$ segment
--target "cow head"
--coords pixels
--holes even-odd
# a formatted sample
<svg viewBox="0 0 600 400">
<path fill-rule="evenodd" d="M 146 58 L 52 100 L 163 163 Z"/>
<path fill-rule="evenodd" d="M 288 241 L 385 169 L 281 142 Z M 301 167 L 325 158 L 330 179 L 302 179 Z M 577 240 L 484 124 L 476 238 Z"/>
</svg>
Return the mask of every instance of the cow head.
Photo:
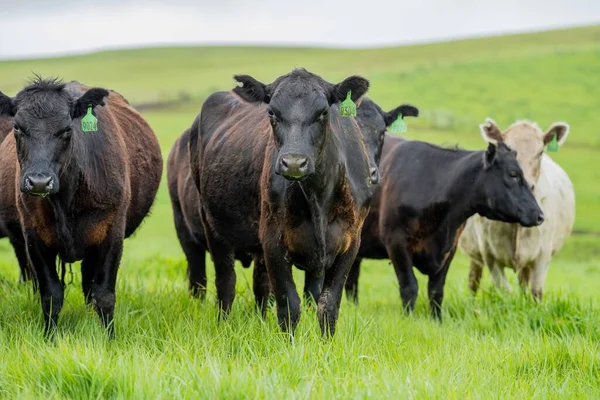
<svg viewBox="0 0 600 400">
<path fill-rule="evenodd" d="M 62 170 L 71 155 L 71 139 L 74 131 L 81 135 L 80 128 L 74 127 L 74 120 L 83 117 L 86 113 L 88 106 L 96 107 L 103 104 L 103 98 L 109 94 L 106 90 L 97 88 L 91 89 L 77 99 L 73 98 L 72 94 L 65 90 L 65 85 L 56 80 L 44 80 L 38 77 L 22 90 L 12 99 L 5 95 L 0 93 L 0 115 L 13 116 L 13 130 L 16 142 L 17 156 L 21 171 L 21 191 L 28 194 L 43 196 L 59 192 L 59 177 Z"/>
<path fill-rule="evenodd" d="M 483 170 L 481 176 L 480 196 L 476 210 L 481 215 L 489 219 L 512 223 L 517 223 L 527 227 L 540 225 L 544 219 L 543 213 L 533 194 L 531 187 L 526 181 L 516 157 L 516 152 L 501 142 L 497 144 L 489 142 L 487 150 L 483 154 Z"/>
<path fill-rule="evenodd" d="M 369 158 L 370 174 L 371 184 L 377 184 L 380 182 L 379 165 L 386 129 L 400 116 L 402 117 L 411 116 L 417 117 L 419 112 L 417 108 L 407 104 L 401 105 L 388 112 L 384 112 L 378 105 L 368 98 L 364 98 L 361 102 L 357 109 L 357 121 L 361 130 Z"/>
<path fill-rule="evenodd" d="M 368 90 L 369 82 L 362 77 L 352 76 L 337 84 L 332 84 L 303 69 L 296 69 L 289 73 L 280 77 L 273 83 L 266 85 L 247 75 L 238 75 L 234 78 L 243 85 L 235 88 L 234 92 L 247 101 L 267 103 L 266 111 L 270 120 L 274 142 L 278 151 L 274 172 L 290 180 L 299 180 L 307 177 L 314 173 L 318 155 L 325 142 L 325 137 L 330 125 L 330 108 L 345 99 L 348 91 L 351 91 L 353 101 L 357 102 Z"/>
<path fill-rule="evenodd" d="M 509 147 L 517 152 L 517 159 L 523 171 L 526 180 L 534 189 L 540 174 L 541 160 L 544 153 L 545 146 L 556 136 L 559 146 L 565 142 L 569 132 L 569 125 L 562 122 L 556 122 L 551 125 L 547 132 L 543 132 L 537 124 L 526 121 L 519 121 L 510 126 L 504 133 L 500 129 L 492 119 L 488 118 L 485 124 L 480 125 L 481 132 L 485 141 L 495 143 L 503 142 Z"/>
</svg>

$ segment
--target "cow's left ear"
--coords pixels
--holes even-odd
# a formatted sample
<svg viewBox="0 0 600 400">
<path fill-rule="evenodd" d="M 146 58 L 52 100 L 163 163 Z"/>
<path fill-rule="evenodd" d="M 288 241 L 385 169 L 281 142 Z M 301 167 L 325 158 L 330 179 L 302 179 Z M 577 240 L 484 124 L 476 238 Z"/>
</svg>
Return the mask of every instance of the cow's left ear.
<svg viewBox="0 0 600 400">
<path fill-rule="evenodd" d="M 414 117 L 418 117 L 420 111 L 415 106 L 404 104 L 384 114 L 384 118 L 386 126 L 390 126 L 398 117 L 400 115 L 403 117 L 410 116 Z"/>
<path fill-rule="evenodd" d="M 13 102 L 13 100 L 8 96 L 0 92 L 0 116 L 4 116 L 13 117 L 15 114 L 15 108 Z"/>
<path fill-rule="evenodd" d="M 544 137 L 544 145 L 547 145 L 552 139 L 556 135 L 559 146 L 562 146 L 566 139 L 569 133 L 569 129 L 570 129 L 569 125 L 563 122 L 554 122 L 550 127 L 546 133 Z"/>
<path fill-rule="evenodd" d="M 367 93 L 369 89 L 369 81 L 363 77 L 357 76 L 352 76 L 347 78 L 343 81 L 333 86 L 330 98 L 330 104 L 334 104 L 342 101 L 346 99 L 348 91 L 351 91 L 351 98 L 355 103 L 359 101 L 359 99 Z"/>
<path fill-rule="evenodd" d="M 90 105 L 93 109 L 98 106 L 103 106 L 105 103 L 103 99 L 109 95 L 109 91 L 105 89 L 101 88 L 91 88 L 84 93 L 81 97 L 79 97 L 73 105 L 71 111 L 71 115 L 72 119 L 81 118 L 87 113 L 87 109 Z"/>
</svg>

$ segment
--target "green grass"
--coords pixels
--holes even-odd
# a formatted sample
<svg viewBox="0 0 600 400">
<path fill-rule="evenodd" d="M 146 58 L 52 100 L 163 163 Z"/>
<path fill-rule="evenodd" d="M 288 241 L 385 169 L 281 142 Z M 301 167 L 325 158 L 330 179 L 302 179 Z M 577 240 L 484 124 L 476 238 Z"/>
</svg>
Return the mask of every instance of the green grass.
<svg viewBox="0 0 600 400">
<path fill-rule="evenodd" d="M 544 303 L 536 304 L 516 291 L 512 294 L 495 292 L 486 273 L 482 293 L 473 299 L 466 287 L 468 260 L 458 253 L 449 272 L 442 326 L 429 318 L 425 294 L 420 296 L 415 315 L 407 318 L 401 310 L 396 277 L 387 262 L 365 261 L 360 283 L 360 307 L 343 300 L 337 336 L 329 343 L 321 340 L 314 310 L 305 309 L 293 344 L 279 332 L 273 311 L 264 322 L 254 313 L 250 271 L 238 267 L 237 296 L 230 320 L 219 323 L 216 315 L 213 269 L 209 266 L 209 296 L 205 303 L 190 299 L 186 292 L 185 261 L 175 235 L 168 196 L 163 182 L 152 213 L 134 238 L 127 241 L 117 287 L 116 340 L 108 344 L 96 316 L 83 305 L 78 264 L 73 265 L 75 280 L 68 288 L 55 345 L 43 341 L 40 302 L 27 288 L 17 284 L 18 269 L 8 241 L 0 241 L 0 396 L 10 398 L 332 398 L 600 398 L 600 237 L 592 235 L 573 236 L 553 261 L 545 289 Z M 600 150 L 600 26 L 569 30 L 375 50 L 333 50 L 261 48 L 168 48 L 105 52 L 73 58 L 0 62 L 0 90 L 14 95 L 33 71 L 117 89 L 135 104 L 191 97 L 193 103 L 176 109 L 144 113 L 159 137 L 165 158 L 175 138 L 192 122 L 204 97 L 212 91 L 232 88 L 233 73 L 250 73 L 267 82 L 297 66 L 303 66 L 334 82 L 354 73 L 364 74 L 372 82 L 371 97 L 386 109 L 408 101 L 420 107 L 423 117 L 411 120 L 407 137 L 473 148 L 484 148 L 476 126 L 488 115 L 504 126 L 516 119 L 531 118 L 545 127 L 559 119 L 571 124 L 571 133 L 563 149 L 551 156 L 565 168 L 575 185 L 577 200 L 577 230 L 599 231 L 600 218 L 599 154 Z M 508 275 L 516 289 L 515 274 Z M 427 281 L 419 276 L 422 290 Z"/>
</svg>

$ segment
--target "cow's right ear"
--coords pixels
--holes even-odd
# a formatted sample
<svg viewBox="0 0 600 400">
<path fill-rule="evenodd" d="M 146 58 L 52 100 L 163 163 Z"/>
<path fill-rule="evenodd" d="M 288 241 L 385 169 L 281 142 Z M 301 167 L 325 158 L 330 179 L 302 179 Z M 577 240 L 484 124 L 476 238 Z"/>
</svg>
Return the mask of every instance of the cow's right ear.
<svg viewBox="0 0 600 400">
<path fill-rule="evenodd" d="M 496 145 L 503 142 L 502 132 L 495 122 L 495 121 L 490 118 L 486 118 L 485 123 L 479 125 L 482 136 L 485 142 L 496 144 Z"/>
<path fill-rule="evenodd" d="M 234 78 L 237 82 L 241 83 L 242 85 L 234 88 L 232 91 L 243 99 L 248 102 L 260 102 L 269 103 L 271 97 L 268 95 L 267 86 L 261 82 L 248 75 L 235 75 Z"/>
<path fill-rule="evenodd" d="M 71 110 L 71 115 L 72 119 L 80 118 L 87 114 L 87 109 L 90 105 L 94 109 L 95 107 L 104 105 L 104 98 L 110 95 L 109 94 L 108 90 L 101 88 L 91 88 L 85 92 L 82 96 L 77 99 L 73 106 Z"/>
<path fill-rule="evenodd" d="M 4 116 L 13 117 L 15 114 L 15 109 L 14 104 L 12 99 L 1 92 L 0 93 L 0 116 Z"/>
<path fill-rule="evenodd" d="M 407 116 L 418 117 L 419 113 L 419 109 L 411 105 L 404 104 L 384 114 L 384 118 L 385 122 L 388 127 L 400 116 L 403 118 Z"/>
</svg>

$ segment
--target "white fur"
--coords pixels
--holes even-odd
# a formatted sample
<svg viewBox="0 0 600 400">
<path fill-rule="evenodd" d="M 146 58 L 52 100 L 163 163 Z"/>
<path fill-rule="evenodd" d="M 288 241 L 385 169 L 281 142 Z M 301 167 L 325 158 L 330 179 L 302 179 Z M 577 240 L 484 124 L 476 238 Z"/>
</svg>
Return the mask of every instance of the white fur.
<svg viewBox="0 0 600 400">
<path fill-rule="evenodd" d="M 534 295 L 541 297 L 544 284 L 552 256 L 558 252 L 572 231 L 575 217 L 575 195 L 572 183 L 564 170 L 546 154 L 542 154 L 540 165 L 540 173 L 535 186 L 535 196 L 543 211 L 545 220 L 539 227 L 525 228 L 518 225 L 489 220 L 477 215 L 469 218 L 459 241 L 459 248 L 471 258 L 470 286 L 473 291 L 477 289 L 483 267 L 486 263 L 491 272 L 495 286 L 510 289 L 510 286 L 504 275 L 504 268 L 511 268 L 519 274 L 520 284 L 524 287 L 529 286 Z M 560 142 L 563 143 L 569 131 L 567 131 Z"/>
</svg>

